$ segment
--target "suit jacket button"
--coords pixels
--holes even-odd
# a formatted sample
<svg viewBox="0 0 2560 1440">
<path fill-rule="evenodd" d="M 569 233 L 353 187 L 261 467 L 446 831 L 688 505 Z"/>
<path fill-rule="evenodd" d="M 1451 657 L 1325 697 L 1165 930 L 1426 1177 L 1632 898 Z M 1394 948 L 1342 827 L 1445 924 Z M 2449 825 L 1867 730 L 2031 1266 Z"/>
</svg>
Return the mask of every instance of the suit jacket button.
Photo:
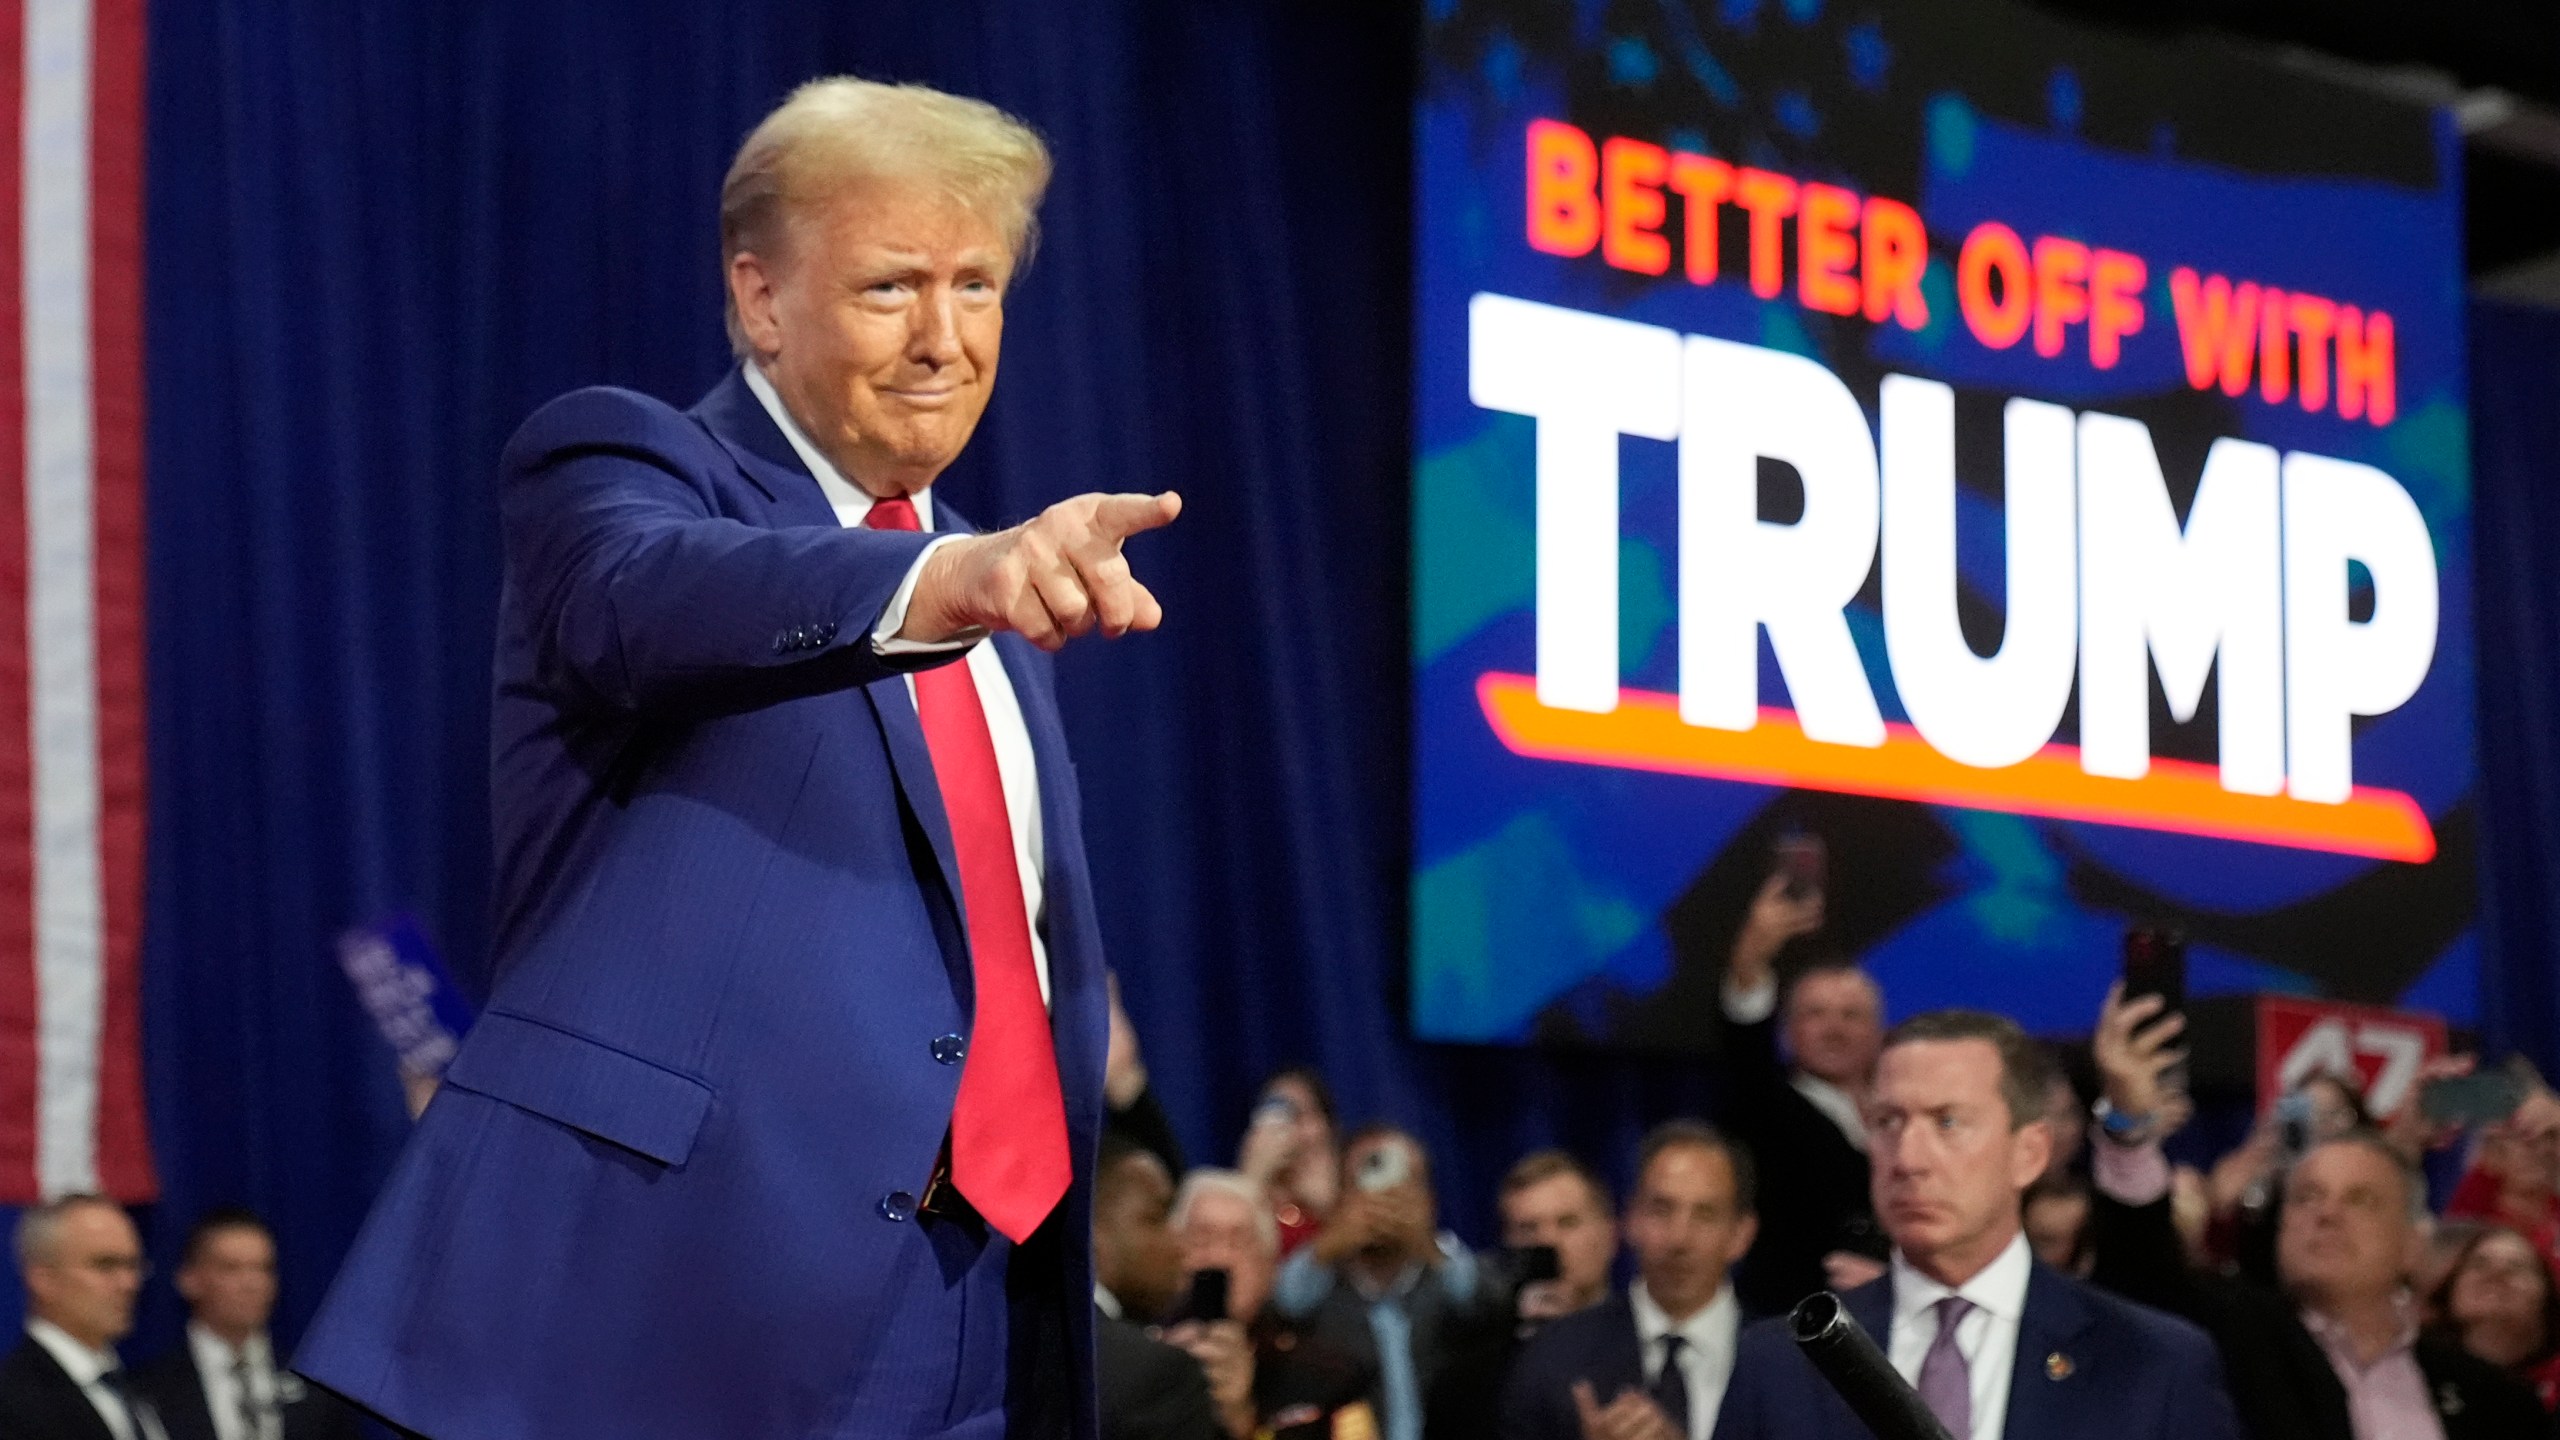
<svg viewBox="0 0 2560 1440">
<path fill-rule="evenodd" d="M 915 1196 L 905 1191 L 893 1191 L 879 1201 L 877 1209 L 882 1218 L 893 1223 L 902 1223 L 913 1219 L 916 1208 Z"/>
<path fill-rule="evenodd" d="M 966 1056 L 966 1040 L 958 1034 L 945 1034 L 933 1040 L 930 1047 L 933 1058 L 942 1065 L 956 1065 Z"/>
</svg>

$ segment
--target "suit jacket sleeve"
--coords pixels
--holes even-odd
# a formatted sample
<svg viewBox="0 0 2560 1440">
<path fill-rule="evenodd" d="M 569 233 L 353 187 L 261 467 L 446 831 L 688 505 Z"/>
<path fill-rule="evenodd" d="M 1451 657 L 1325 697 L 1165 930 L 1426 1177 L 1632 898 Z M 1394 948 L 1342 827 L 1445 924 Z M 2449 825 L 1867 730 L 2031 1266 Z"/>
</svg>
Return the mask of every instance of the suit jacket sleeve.
<svg viewBox="0 0 2560 1440">
<path fill-rule="evenodd" d="M 607 709 L 718 714 L 860 684 L 956 656 L 957 650 L 891 660 L 876 653 L 868 633 L 933 535 L 806 526 L 767 528 L 720 513 L 712 477 L 731 460 L 706 431 L 674 410 L 630 392 L 593 388 L 560 398 L 527 419 L 504 456 L 501 500 L 508 579 L 544 681 Z"/>
<path fill-rule="evenodd" d="M 2093 1198 L 2089 1231 L 2094 1259 L 2089 1282 L 2122 1298 L 2183 1317 L 2211 1331 L 2219 1318 L 2189 1266 L 2166 1197 L 2142 1206 L 2127 1205 L 2099 1190 Z"/>
<path fill-rule="evenodd" d="M 2182 1335 L 2171 1369 L 2171 1391 L 2160 1440 L 2241 1440 L 2242 1432 L 2217 1347 L 2203 1334 L 2190 1333 Z"/>
</svg>

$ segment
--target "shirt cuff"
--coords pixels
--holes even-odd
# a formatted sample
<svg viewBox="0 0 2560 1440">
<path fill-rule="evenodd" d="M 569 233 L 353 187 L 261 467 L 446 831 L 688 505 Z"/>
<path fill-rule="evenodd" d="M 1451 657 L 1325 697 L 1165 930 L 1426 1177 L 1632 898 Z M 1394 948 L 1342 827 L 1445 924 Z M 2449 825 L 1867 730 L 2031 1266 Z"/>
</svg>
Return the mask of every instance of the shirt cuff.
<svg viewBox="0 0 2560 1440">
<path fill-rule="evenodd" d="M 2172 1187 L 2172 1173 L 2161 1146 L 2155 1141 L 2128 1147 L 2102 1138 L 2091 1148 L 2093 1178 L 2097 1189 L 2110 1198 L 2133 1208 L 2155 1203 L 2169 1193 Z"/>
<path fill-rule="evenodd" d="M 1742 1025 L 1758 1024 L 1774 1014 L 1779 990 L 1774 973 L 1748 989 L 1738 989 L 1728 975 L 1722 990 L 1722 1004 L 1724 1015 L 1729 1022 Z"/>
<path fill-rule="evenodd" d="M 944 641 L 928 642 L 898 638 L 898 632 L 903 628 L 913 593 L 925 566 L 937 549 L 965 537 L 950 535 L 935 538 L 920 552 L 873 628 L 871 637 L 874 653 L 889 656 L 956 653 L 967 649 L 985 636 L 985 629 L 972 629 Z"/>
</svg>

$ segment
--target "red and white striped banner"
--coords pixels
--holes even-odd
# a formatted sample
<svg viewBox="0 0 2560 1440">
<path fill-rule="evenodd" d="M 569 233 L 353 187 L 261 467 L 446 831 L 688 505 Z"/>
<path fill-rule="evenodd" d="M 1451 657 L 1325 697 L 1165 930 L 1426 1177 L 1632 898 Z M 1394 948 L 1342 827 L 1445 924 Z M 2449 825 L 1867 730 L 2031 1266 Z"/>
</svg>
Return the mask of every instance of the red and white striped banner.
<svg viewBox="0 0 2560 1440">
<path fill-rule="evenodd" d="M 102 1191 L 129 1202 L 151 1198 L 155 1185 L 144 1119 L 139 1038 L 145 771 L 141 327 L 142 303 L 143 12 L 141 0 L 0 0 L 0 218 L 0 306 L 0 1202 L 23 1203 L 74 1191 Z"/>
</svg>

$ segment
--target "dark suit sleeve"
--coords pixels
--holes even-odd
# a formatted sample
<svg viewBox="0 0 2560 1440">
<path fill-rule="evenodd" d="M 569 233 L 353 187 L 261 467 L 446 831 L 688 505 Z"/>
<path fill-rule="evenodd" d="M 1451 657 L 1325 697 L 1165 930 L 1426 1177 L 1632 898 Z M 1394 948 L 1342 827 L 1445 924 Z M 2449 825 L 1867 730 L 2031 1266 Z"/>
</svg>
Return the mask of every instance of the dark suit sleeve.
<svg viewBox="0 0 2560 1440">
<path fill-rule="evenodd" d="M 530 417 L 507 449 L 501 495 L 507 579 L 537 651 L 537 674 L 571 694 L 614 710 L 684 714 L 726 712 L 870 682 L 901 669 L 874 652 L 869 633 L 931 536 L 813 526 L 766 528 L 718 514 L 708 468 L 729 463 L 726 452 L 690 419 L 634 393 L 595 388 L 564 396 Z"/>
<path fill-rule="evenodd" d="M 1579 1417 L 1571 1402 L 1568 1378 L 1563 1375 L 1550 1346 L 1534 1340 L 1516 1359 L 1502 1386 L 1498 1430 L 1499 1440 L 1580 1440 Z"/>
<path fill-rule="evenodd" d="M 1195 1358 L 1177 1348 L 1150 1338 L 1133 1325 L 1106 1320 L 1097 1326 L 1101 1440 L 1223 1440 L 1203 1369 Z"/>
<path fill-rule="evenodd" d="M 2089 1238 L 2095 1260 L 2089 1278 L 2092 1284 L 2119 1297 L 2176 1315 L 2211 1329 L 2218 1318 L 2189 1266 L 2166 1197 L 2142 1206 L 2127 1205 L 2100 1190 L 2093 1196 Z"/>
<path fill-rule="evenodd" d="M 2159 1440 L 2241 1440 L 2242 1432 L 2218 1351 L 2207 1335 L 2183 1330 L 2176 1333 L 2169 1373 L 2169 1396 Z"/>
<path fill-rule="evenodd" d="M 1775 1332 L 1761 1324 L 1744 1328 L 1738 1345 L 1736 1361 L 1719 1409 L 1711 1440 L 1774 1440 L 1784 1432 L 1770 1424 L 1770 1387 L 1774 1364 L 1783 1358 L 1771 1348 L 1776 1342 Z"/>
</svg>

